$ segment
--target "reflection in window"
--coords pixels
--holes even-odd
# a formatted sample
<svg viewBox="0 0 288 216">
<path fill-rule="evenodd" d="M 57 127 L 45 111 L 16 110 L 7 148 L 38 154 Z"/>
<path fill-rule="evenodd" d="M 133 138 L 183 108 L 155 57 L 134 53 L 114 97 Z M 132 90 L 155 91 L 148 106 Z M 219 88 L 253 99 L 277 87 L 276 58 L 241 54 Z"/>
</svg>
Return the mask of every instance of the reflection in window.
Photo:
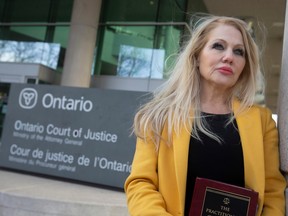
<svg viewBox="0 0 288 216">
<path fill-rule="evenodd" d="M 163 70 L 164 64 L 165 50 L 161 49 L 157 49 L 141 48 L 130 46 L 124 45 L 120 45 L 120 51 L 118 60 L 117 75 L 124 77 L 135 77 L 146 78 L 148 77 L 162 79 L 163 77 Z"/>
<path fill-rule="evenodd" d="M 0 40 L 0 62 L 16 62 L 33 63 L 37 63 L 42 64 L 51 68 L 56 69 L 60 51 L 60 44 L 53 43 L 35 42 L 22 42 L 14 41 Z"/>
<path fill-rule="evenodd" d="M 173 65 L 183 39 L 184 30 L 188 30 L 185 23 L 187 0 L 152 0 L 146 1 L 124 0 L 106 0 L 102 2 L 100 25 L 98 29 L 97 44 L 96 43 L 97 51 L 95 58 L 95 63 L 94 74 L 99 75 L 103 75 L 159 79 L 165 79 L 169 77 L 169 70 Z"/>
<path fill-rule="evenodd" d="M 169 69 L 173 64 L 175 58 L 180 46 L 181 36 L 181 32 L 183 31 L 184 25 L 162 25 L 122 26 L 107 25 L 99 29 L 99 39 L 95 64 L 95 74 L 104 75 L 110 75 L 128 77 L 166 79 L 169 75 Z"/>
</svg>

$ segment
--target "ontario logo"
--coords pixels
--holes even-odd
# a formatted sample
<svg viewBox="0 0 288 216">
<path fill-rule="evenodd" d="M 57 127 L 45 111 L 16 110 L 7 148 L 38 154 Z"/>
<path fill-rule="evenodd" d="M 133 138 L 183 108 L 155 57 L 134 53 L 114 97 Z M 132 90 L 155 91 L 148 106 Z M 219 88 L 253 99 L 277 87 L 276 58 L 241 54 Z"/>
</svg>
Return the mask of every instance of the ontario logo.
<svg viewBox="0 0 288 216">
<path fill-rule="evenodd" d="M 19 104 L 21 108 L 26 109 L 31 109 L 35 107 L 37 102 L 38 94 L 36 90 L 32 88 L 25 88 L 20 92 L 19 99 Z"/>
</svg>

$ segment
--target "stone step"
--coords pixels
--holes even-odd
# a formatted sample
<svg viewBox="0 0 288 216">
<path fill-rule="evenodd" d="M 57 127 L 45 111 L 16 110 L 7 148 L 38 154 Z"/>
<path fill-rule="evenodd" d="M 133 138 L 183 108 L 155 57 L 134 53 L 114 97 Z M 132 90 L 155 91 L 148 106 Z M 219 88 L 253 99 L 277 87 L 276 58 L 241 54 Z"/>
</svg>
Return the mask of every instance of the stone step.
<svg viewBox="0 0 288 216">
<path fill-rule="evenodd" d="M 0 169 L 0 216 L 93 216 L 129 216 L 126 203 L 126 198 L 124 192 L 117 190 L 102 188 L 92 185 L 87 185 L 79 183 L 70 182 L 22 173 Z"/>
</svg>

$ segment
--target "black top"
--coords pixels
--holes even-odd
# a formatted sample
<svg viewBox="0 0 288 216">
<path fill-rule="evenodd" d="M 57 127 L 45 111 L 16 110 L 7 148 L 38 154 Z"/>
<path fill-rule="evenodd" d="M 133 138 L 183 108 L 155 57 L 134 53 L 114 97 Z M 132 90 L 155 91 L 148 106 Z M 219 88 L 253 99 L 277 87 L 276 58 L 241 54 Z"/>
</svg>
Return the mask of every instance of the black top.
<svg viewBox="0 0 288 216">
<path fill-rule="evenodd" d="M 192 199 L 194 186 L 196 177 L 207 178 L 239 186 L 244 187 L 244 167 L 242 147 L 236 121 L 235 119 L 233 123 L 226 126 L 227 121 L 229 120 L 230 114 L 212 114 L 202 113 L 202 116 L 205 117 L 211 131 L 218 135 L 222 140 L 221 144 L 213 139 L 202 133 L 199 133 L 201 141 L 192 137 L 190 139 L 188 163 L 187 180 L 186 192 L 185 215 L 189 215 L 190 204 Z"/>
</svg>

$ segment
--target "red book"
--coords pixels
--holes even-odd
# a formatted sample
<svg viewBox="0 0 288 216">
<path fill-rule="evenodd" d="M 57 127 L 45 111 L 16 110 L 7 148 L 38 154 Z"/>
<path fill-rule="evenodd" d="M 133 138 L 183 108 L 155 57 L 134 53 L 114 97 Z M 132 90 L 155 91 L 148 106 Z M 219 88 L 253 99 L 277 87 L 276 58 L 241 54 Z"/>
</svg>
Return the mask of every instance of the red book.
<svg viewBox="0 0 288 216">
<path fill-rule="evenodd" d="M 255 216 L 257 212 L 258 200 L 258 192 L 253 190 L 229 184 L 221 182 L 203 178 L 196 178 L 196 180 L 193 195 L 190 209 L 189 216 L 209 216 L 216 215 L 231 216 L 229 215 L 238 216 Z"/>
</svg>

